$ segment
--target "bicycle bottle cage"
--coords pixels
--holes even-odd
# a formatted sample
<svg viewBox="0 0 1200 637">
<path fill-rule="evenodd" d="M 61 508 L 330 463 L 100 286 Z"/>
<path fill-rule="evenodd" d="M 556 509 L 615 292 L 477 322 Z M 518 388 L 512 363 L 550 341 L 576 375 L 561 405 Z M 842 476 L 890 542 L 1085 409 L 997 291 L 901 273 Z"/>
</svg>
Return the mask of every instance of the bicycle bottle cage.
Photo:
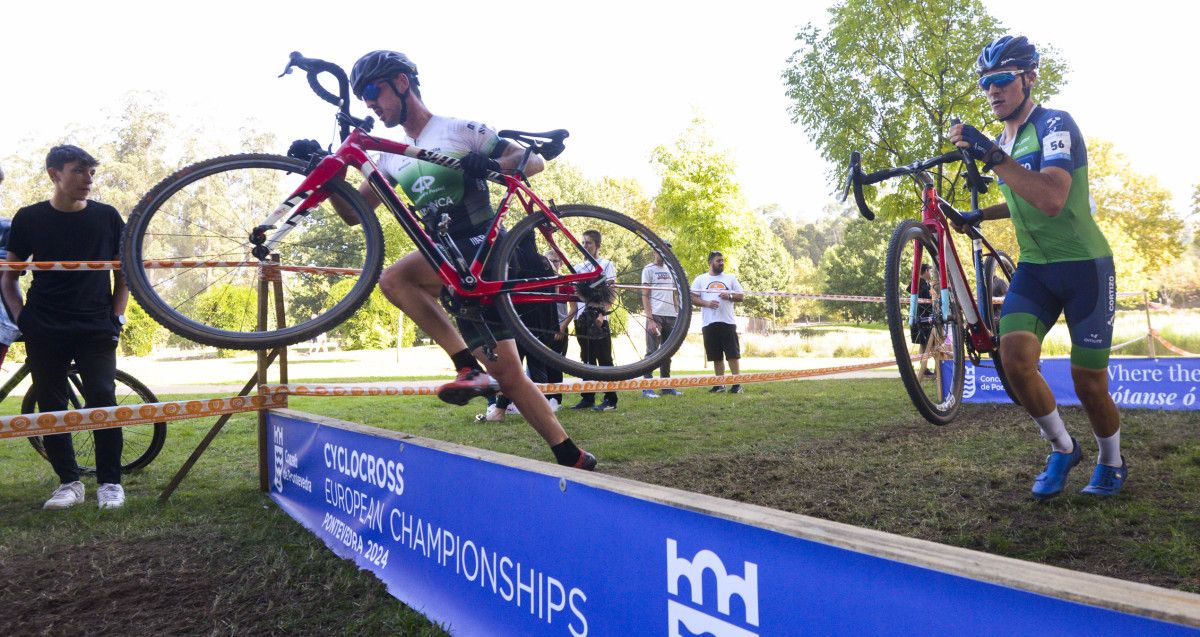
<svg viewBox="0 0 1200 637">
<path fill-rule="evenodd" d="M 563 141 L 570 135 L 566 129 L 556 129 L 548 132 L 534 133 L 511 130 L 502 130 L 498 132 L 498 137 L 514 140 L 531 148 L 546 160 L 552 160 L 566 150 Z"/>
</svg>

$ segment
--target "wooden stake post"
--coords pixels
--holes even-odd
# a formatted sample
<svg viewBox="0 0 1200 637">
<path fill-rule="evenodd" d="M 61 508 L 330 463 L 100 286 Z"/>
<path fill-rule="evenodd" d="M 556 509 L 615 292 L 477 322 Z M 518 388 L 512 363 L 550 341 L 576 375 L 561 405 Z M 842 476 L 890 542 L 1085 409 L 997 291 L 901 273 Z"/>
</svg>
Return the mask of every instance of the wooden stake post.
<svg viewBox="0 0 1200 637">
<path fill-rule="evenodd" d="M 1151 323 L 1150 308 L 1150 304 L 1148 291 L 1143 291 L 1145 310 L 1147 325 L 1147 333 L 1148 353 L 1151 358 L 1157 358 L 1155 346 L 1155 333 Z"/>
<path fill-rule="evenodd" d="M 283 328 L 286 324 L 281 275 L 279 270 L 268 265 L 261 268 L 258 286 L 258 330 L 265 330 L 268 323 L 269 293 L 273 290 L 277 326 Z M 238 395 L 244 396 L 268 383 L 268 372 L 272 363 L 278 360 L 280 384 L 288 384 L 287 361 L 287 348 L 286 346 L 270 350 L 258 350 L 257 355 L 257 366 L 255 374 L 247 381 Z M 220 417 L 160 495 L 159 501 L 164 504 L 170 497 L 230 418 L 231 413 Z M 269 488 L 268 472 L 269 448 L 265 409 L 257 412 L 258 418 L 257 436 L 258 440 L 259 489 L 265 493 Z M 272 255 L 272 264 L 278 264 L 278 255 Z"/>
</svg>

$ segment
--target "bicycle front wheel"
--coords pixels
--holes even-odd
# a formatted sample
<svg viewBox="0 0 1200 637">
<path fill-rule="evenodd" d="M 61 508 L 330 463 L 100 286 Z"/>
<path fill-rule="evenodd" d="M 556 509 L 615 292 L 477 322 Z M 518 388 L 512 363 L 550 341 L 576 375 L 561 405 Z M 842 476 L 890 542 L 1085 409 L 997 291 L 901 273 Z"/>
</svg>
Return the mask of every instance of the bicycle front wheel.
<svg viewBox="0 0 1200 637">
<path fill-rule="evenodd" d="M 133 472 L 143 468 L 155 459 L 162 449 L 167 435 L 167 426 L 165 422 L 124 427 L 121 461 L 123 473 Z M 117 406 L 159 402 L 156 395 L 147 387 L 128 373 L 117 369 L 115 377 Z M 78 465 L 84 474 L 94 474 L 96 468 L 94 441 L 91 430 L 71 433 Z M 73 367 L 68 374 L 68 392 L 70 409 L 82 409 L 82 381 Z M 32 387 L 22 401 L 22 413 L 29 414 L 37 411 L 36 395 Z M 41 456 L 47 458 L 42 436 L 28 437 L 30 443 Z"/>
<path fill-rule="evenodd" d="M 1010 400 L 1017 405 L 1021 404 L 1013 390 L 1005 373 L 999 345 L 999 333 L 1000 305 L 995 302 L 995 297 L 1005 295 L 997 292 L 1001 287 L 1006 291 L 1015 271 L 1015 266 L 1007 253 L 999 251 L 997 256 L 989 255 L 983 260 L 983 272 L 984 280 L 989 282 L 989 290 L 993 297 L 990 307 L 992 311 L 988 315 L 988 327 L 993 336 L 993 347 L 990 356 L 1001 384 Z M 1004 285 L 998 286 L 996 281 L 1002 281 Z"/>
<path fill-rule="evenodd" d="M 302 216 L 265 261 L 252 255 L 251 233 L 302 182 L 307 163 L 281 156 L 253 154 L 222 157 L 200 162 L 174 173 L 146 194 L 130 216 L 123 243 L 122 266 L 129 288 L 144 310 L 175 334 L 196 342 L 227 349 L 265 349 L 296 343 L 330 330 L 352 314 L 367 299 L 379 275 L 383 257 L 383 239 L 378 220 L 351 186 L 340 180 L 324 184 L 330 199 Z M 351 226 L 341 220 L 329 200 L 337 200 L 357 214 L 361 223 Z M 259 315 L 268 314 L 267 327 L 259 327 Z"/>
<path fill-rule="evenodd" d="M 938 247 L 931 232 L 919 222 L 909 220 L 901 223 L 896 229 L 889 243 L 885 273 L 885 290 L 887 321 L 902 381 L 914 405 L 922 416 L 935 425 L 947 425 L 959 411 L 964 388 L 965 366 L 965 347 L 959 301 L 951 288 L 944 296 L 940 291 L 938 265 Z M 925 285 L 919 284 L 924 275 Z"/>
<path fill-rule="evenodd" d="M 497 309 L 519 345 L 532 356 L 561 371 L 589 380 L 621 380 L 637 377 L 667 363 L 686 338 L 692 308 L 687 275 L 666 243 L 641 223 L 615 211 L 588 205 L 563 205 L 556 213 L 574 241 L 540 213 L 521 219 L 506 235 L 496 253 L 497 279 L 503 281 L 553 274 L 521 265 L 548 255 L 559 256 L 572 266 L 572 271 L 582 272 L 587 261 L 582 246 L 587 231 L 599 232 L 598 259 L 613 264 L 609 275 L 575 285 L 575 314 L 569 314 L 569 304 L 538 299 L 559 292 L 548 287 L 520 294 L 517 302 L 509 293 L 496 296 Z M 651 313 L 643 308 L 643 291 L 651 296 Z M 559 274 L 568 272 L 565 264 Z"/>
</svg>

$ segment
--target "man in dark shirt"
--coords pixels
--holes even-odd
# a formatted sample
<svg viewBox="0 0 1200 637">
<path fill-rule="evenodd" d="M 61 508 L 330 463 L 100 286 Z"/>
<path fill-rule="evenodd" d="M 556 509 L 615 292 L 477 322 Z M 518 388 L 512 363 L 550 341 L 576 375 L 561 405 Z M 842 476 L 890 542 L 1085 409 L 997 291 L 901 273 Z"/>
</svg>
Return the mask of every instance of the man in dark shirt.
<svg viewBox="0 0 1200 637">
<path fill-rule="evenodd" d="M 119 271 L 114 272 L 115 285 L 107 270 L 35 271 L 27 300 L 23 302 L 16 272 L 8 271 L 0 275 L 0 293 L 24 335 L 39 410 L 54 411 L 68 409 L 67 372 L 73 361 L 82 378 L 85 404 L 90 408 L 115 405 L 116 348 L 123 325 L 128 293 Z M 118 259 L 124 221 L 114 207 L 88 199 L 98 162 L 85 151 L 72 145 L 52 147 L 45 162 L 55 189 L 52 199 L 19 209 L 13 219 L 6 258 L 11 261 L 104 261 Z M 121 428 L 94 430 L 99 508 L 118 508 L 125 502 L 120 470 L 123 439 Z M 47 510 L 68 508 L 84 501 L 84 492 L 70 434 L 44 436 L 44 447 L 61 484 L 44 506 Z"/>
</svg>

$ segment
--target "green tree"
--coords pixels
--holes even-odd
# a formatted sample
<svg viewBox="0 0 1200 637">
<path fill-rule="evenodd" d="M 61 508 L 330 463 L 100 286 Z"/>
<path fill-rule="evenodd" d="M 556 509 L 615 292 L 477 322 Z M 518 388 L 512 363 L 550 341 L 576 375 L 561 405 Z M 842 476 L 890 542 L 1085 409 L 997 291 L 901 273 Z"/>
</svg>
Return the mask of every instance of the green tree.
<svg viewBox="0 0 1200 637">
<path fill-rule="evenodd" d="M 976 87 L 975 62 L 980 48 L 1007 30 L 987 12 L 981 0 L 937 4 L 923 0 L 842 0 L 830 9 L 831 18 L 827 32 L 809 23 L 796 36 L 800 46 L 789 59 L 784 75 L 793 121 L 803 124 L 825 159 L 830 162 L 832 179 L 844 174 L 847 159 L 853 150 L 861 151 L 867 170 L 905 164 L 951 150 L 946 138 L 951 119 L 956 117 L 989 132 L 999 132 L 984 96 Z M 1058 93 L 1065 67 L 1055 49 L 1045 42 L 1038 42 L 1043 57 L 1034 98 L 1043 100 Z M 960 164 L 936 170 L 938 193 L 956 205 L 967 205 L 961 189 Z M 876 203 L 885 219 L 913 211 L 911 190 L 902 189 L 899 194 Z M 999 201 L 993 191 L 989 202 Z"/>
<path fill-rule="evenodd" d="M 337 338 L 341 348 L 347 350 L 392 348 L 396 343 L 400 311 L 388 301 L 377 286 L 372 292 L 367 302 L 345 321 L 331 331 L 331 336 Z M 356 281 L 350 280 L 343 280 L 334 285 L 330 295 L 331 300 L 343 298 Z M 411 320 L 405 320 L 407 345 L 412 345 L 413 325 Z"/>
<path fill-rule="evenodd" d="M 37 142 L 30 140 L 21 140 L 19 146 L 30 150 L 3 158 L 5 177 L 3 185 L 0 189 L 0 215 L 11 218 L 18 209 L 40 201 L 48 200 L 53 193 L 53 187 L 45 169 L 45 157 L 53 143 Z"/>
<path fill-rule="evenodd" d="M 168 332 L 143 310 L 135 299 L 131 298 L 127 306 L 125 314 L 127 321 L 120 338 L 120 354 L 128 356 L 147 356 L 157 347 L 166 343 Z"/>
<path fill-rule="evenodd" d="M 113 129 L 98 136 L 98 146 L 91 150 L 101 163 L 96 176 L 96 198 L 115 207 L 126 216 L 132 211 L 142 196 L 166 176 L 173 168 L 167 164 L 166 144 L 174 127 L 169 115 L 161 105 L 159 96 L 147 93 L 130 93 L 125 96 Z"/>
<path fill-rule="evenodd" d="M 830 294 L 882 296 L 884 291 L 883 280 L 887 247 L 892 231 L 888 225 L 856 219 L 847 225 L 844 242 L 828 250 L 821 264 L 825 282 L 824 293 Z M 860 320 L 883 320 L 885 313 L 883 304 L 878 303 L 839 301 L 825 301 L 826 308 L 849 319 Z"/>
<path fill-rule="evenodd" d="M 557 204 L 582 203 L 596 204 L 595 184 L 586 177 L 576 165 L 568 161 L 559 159 L 547 163 L 545 170 L 531 178 L 532 185 L 541 198 L 548 203 L 552 200 Z M 498 188 L 493 188 L 494 203 L 499 200 L 499 196 L 503 194 Z"/>
<path fill-rule="evenodd" d="M 772 217 L 770 221 L 771 230 L 778 236 L 789 253 L 796 260 L 804 259 L 812 263 L 820 262 L 826 250 L 840 242 L 847 222 L 857 216 L 858 212 L 852 212 L 843 208 L 830 211 L 817 221 L 808 223 L 801 223 L 792 218 L 784 216 Z"/>
<path fill-rule="evenodd" d="M 774 233 L 770 232 L 764 220 L 756 219 L 756 232 L 751 233 L 756 239 L 741 242 L 730 252 L 738 267 L 736 274 L 744 289 L 748 291 L 776 291 L 787 292 L 796 291 L 796 261 L 787 251 L 782 241 Z M 775 297 L 748 295 L 740 307 L 747 315 L 779 320 L 790 321 L 797 312 L 793 300 L 785 297 Z"/>
<path fill-rule="evenodd" d="M 1111 142 L 1091 138 L 1088 142 L 1088 175 L 1090 192 L 1097 206 L 1096 216 L 1112 247 L 1118 272 L 1118 285 L 1125 291 L 1154 288 L 1152 280 L 1157 273 L 1175 263 L 1183 253 L 1184 221 L 1174 212 L 1171 193 L 1153 177 L 1137 173 L 1124 155 L 1115 150 Z"/>
<path fill-rule="evenodd" d="M 258 324 L 257 293 L 253 287 L 225 284 L 218 284 L 209 287 L 194 299 L 192 306 L 195 310 L 189 313 L 196 320 L 205 324 L 227 330 L 238 331 L 245 330 Z M 218 350 L 218 357 L 234 357 L 239 352 L 228 350 Z"/>
<path fill-rule="evenodd" d="M 738 185 L 734 179 L 735 166 L 728 154 L 718 150 L 702 119 L 696 118 L 671 147 L 659 146 L 652 152 L 652 160 L 662 176 L 660 191 L 654 202 L 656 226 L 670 229 L 680 237 L 673 244 L 673 250 L 686 271 L 693 275 L 707 270 L 707 253 L 712 250 L 726 251 L 735 246 L 747 227 L 750 214 L 741 197 Z"/>
</svg>

